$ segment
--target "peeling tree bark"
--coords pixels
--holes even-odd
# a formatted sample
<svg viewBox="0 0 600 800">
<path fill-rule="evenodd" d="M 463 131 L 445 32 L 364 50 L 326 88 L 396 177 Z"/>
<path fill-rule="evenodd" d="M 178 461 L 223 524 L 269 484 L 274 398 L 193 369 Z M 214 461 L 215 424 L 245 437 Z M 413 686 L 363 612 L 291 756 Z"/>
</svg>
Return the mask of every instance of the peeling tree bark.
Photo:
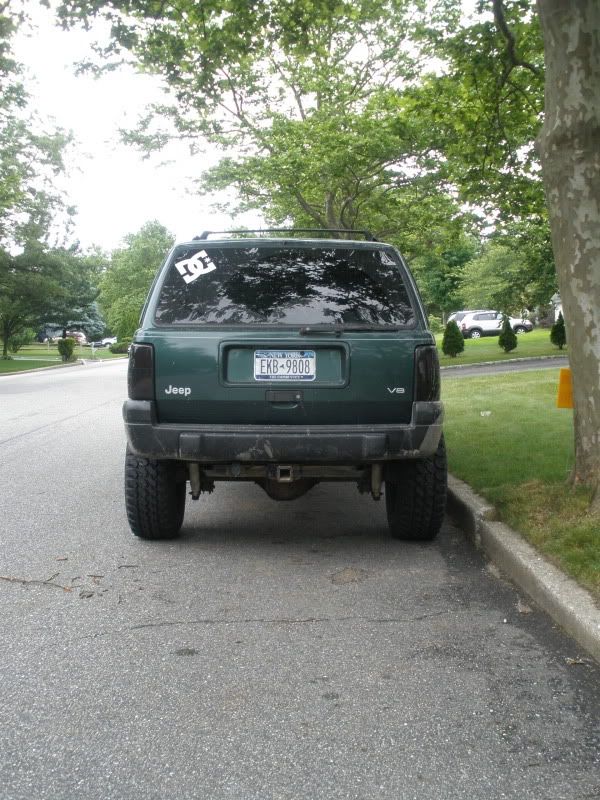
<svg viewBox="0 0 600 800">
<path fill-rule="evenodd" d="M 595 491 L 594 508 L 600 510 L 600 136 L 600 1 L 593 0 L 537 0 L 544 40 L 546 70 L 545 85 L 545 119 L 538 143 L 551 226 L 553 247 L 566 326 L 574 395 L 575 463 L 572 482 L 591 486 Z"/>
</svg>

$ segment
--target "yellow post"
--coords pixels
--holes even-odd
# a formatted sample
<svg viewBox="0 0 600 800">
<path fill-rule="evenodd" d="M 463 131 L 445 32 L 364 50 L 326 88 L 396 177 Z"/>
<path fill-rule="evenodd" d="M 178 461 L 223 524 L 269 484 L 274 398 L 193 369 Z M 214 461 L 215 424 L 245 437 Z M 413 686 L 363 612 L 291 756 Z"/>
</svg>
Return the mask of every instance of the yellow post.
<svg viewBox="0 0 600 800">
<path fill-rule="evenodd" d="M 570 368 L 560 368 L 559 381 L 556 405 L 559 408 L 573 408 L 573 402 L 572 379 Z"/>
</svg>

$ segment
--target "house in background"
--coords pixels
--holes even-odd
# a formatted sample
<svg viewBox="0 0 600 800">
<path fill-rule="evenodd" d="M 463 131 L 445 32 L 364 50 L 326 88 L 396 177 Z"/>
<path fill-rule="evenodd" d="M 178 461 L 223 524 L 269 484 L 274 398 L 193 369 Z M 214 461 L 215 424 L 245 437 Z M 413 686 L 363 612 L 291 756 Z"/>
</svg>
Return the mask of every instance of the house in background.
<svg viewBox="0 0 600 800">
<path fill-rule="evenodd" d="M 559 294 L 555 293 L 549 300 L 547 304 L 537 307 L 534 314 L 537 326 L 543 328 L 551 328 L 558 318 L 558 314 L 562 312 L 562 302 Z"/>
<path fill-rule="evenodd" d="M 552 296 L 550 301 L 554 309 L 554 321 L 557 320 L 560 313 L 563 313 L 562 304 L 560 294 L 556 293 Z"/>
</svg>

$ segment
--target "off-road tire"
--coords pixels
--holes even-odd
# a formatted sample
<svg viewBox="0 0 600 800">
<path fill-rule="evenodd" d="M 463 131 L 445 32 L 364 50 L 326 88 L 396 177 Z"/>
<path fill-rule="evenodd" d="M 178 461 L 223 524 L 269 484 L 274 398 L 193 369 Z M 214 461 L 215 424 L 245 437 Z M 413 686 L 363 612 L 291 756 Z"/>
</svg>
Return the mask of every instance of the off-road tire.
<svg viewBox="0 0 600 800">
<path fill-rule="evenodd" d="M 186 482 L 178 479 L 177 463 L 172 461 L 160 461 L 137 456 L 127 448 L 125 462 L 125 502 L 128 521 L 133 534 L 144 539 L 154 540 L 175 538 L 179 533 L 184 517 L 186 493 Z"/>
<path fill-rule="evenodd" d="M 447 488 L 447 461 L 443 435 L 435 454 L 429 458 L 411 461 L 399 462 L 389 472 L 385 484 L 385 498 L 388 523 L 391 535 L 396 539 L 419 541 L 432 541 L 440 530 L 445 515 Z"/>
</svg>

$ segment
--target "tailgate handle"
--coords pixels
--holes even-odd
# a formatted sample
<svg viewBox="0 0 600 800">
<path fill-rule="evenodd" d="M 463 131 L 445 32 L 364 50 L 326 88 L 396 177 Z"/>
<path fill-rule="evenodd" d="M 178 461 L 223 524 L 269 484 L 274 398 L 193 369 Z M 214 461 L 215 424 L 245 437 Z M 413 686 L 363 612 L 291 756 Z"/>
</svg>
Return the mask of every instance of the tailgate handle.
<svg viewBox="0 0 600 800">
<path fill-rule="evenodd" d="M 299 390 L 267 390 L 265 397 L 268 402 L 285 403 L 295 403 L 302 402 L 303 398 L 303 392 Z"/>
</svg>

